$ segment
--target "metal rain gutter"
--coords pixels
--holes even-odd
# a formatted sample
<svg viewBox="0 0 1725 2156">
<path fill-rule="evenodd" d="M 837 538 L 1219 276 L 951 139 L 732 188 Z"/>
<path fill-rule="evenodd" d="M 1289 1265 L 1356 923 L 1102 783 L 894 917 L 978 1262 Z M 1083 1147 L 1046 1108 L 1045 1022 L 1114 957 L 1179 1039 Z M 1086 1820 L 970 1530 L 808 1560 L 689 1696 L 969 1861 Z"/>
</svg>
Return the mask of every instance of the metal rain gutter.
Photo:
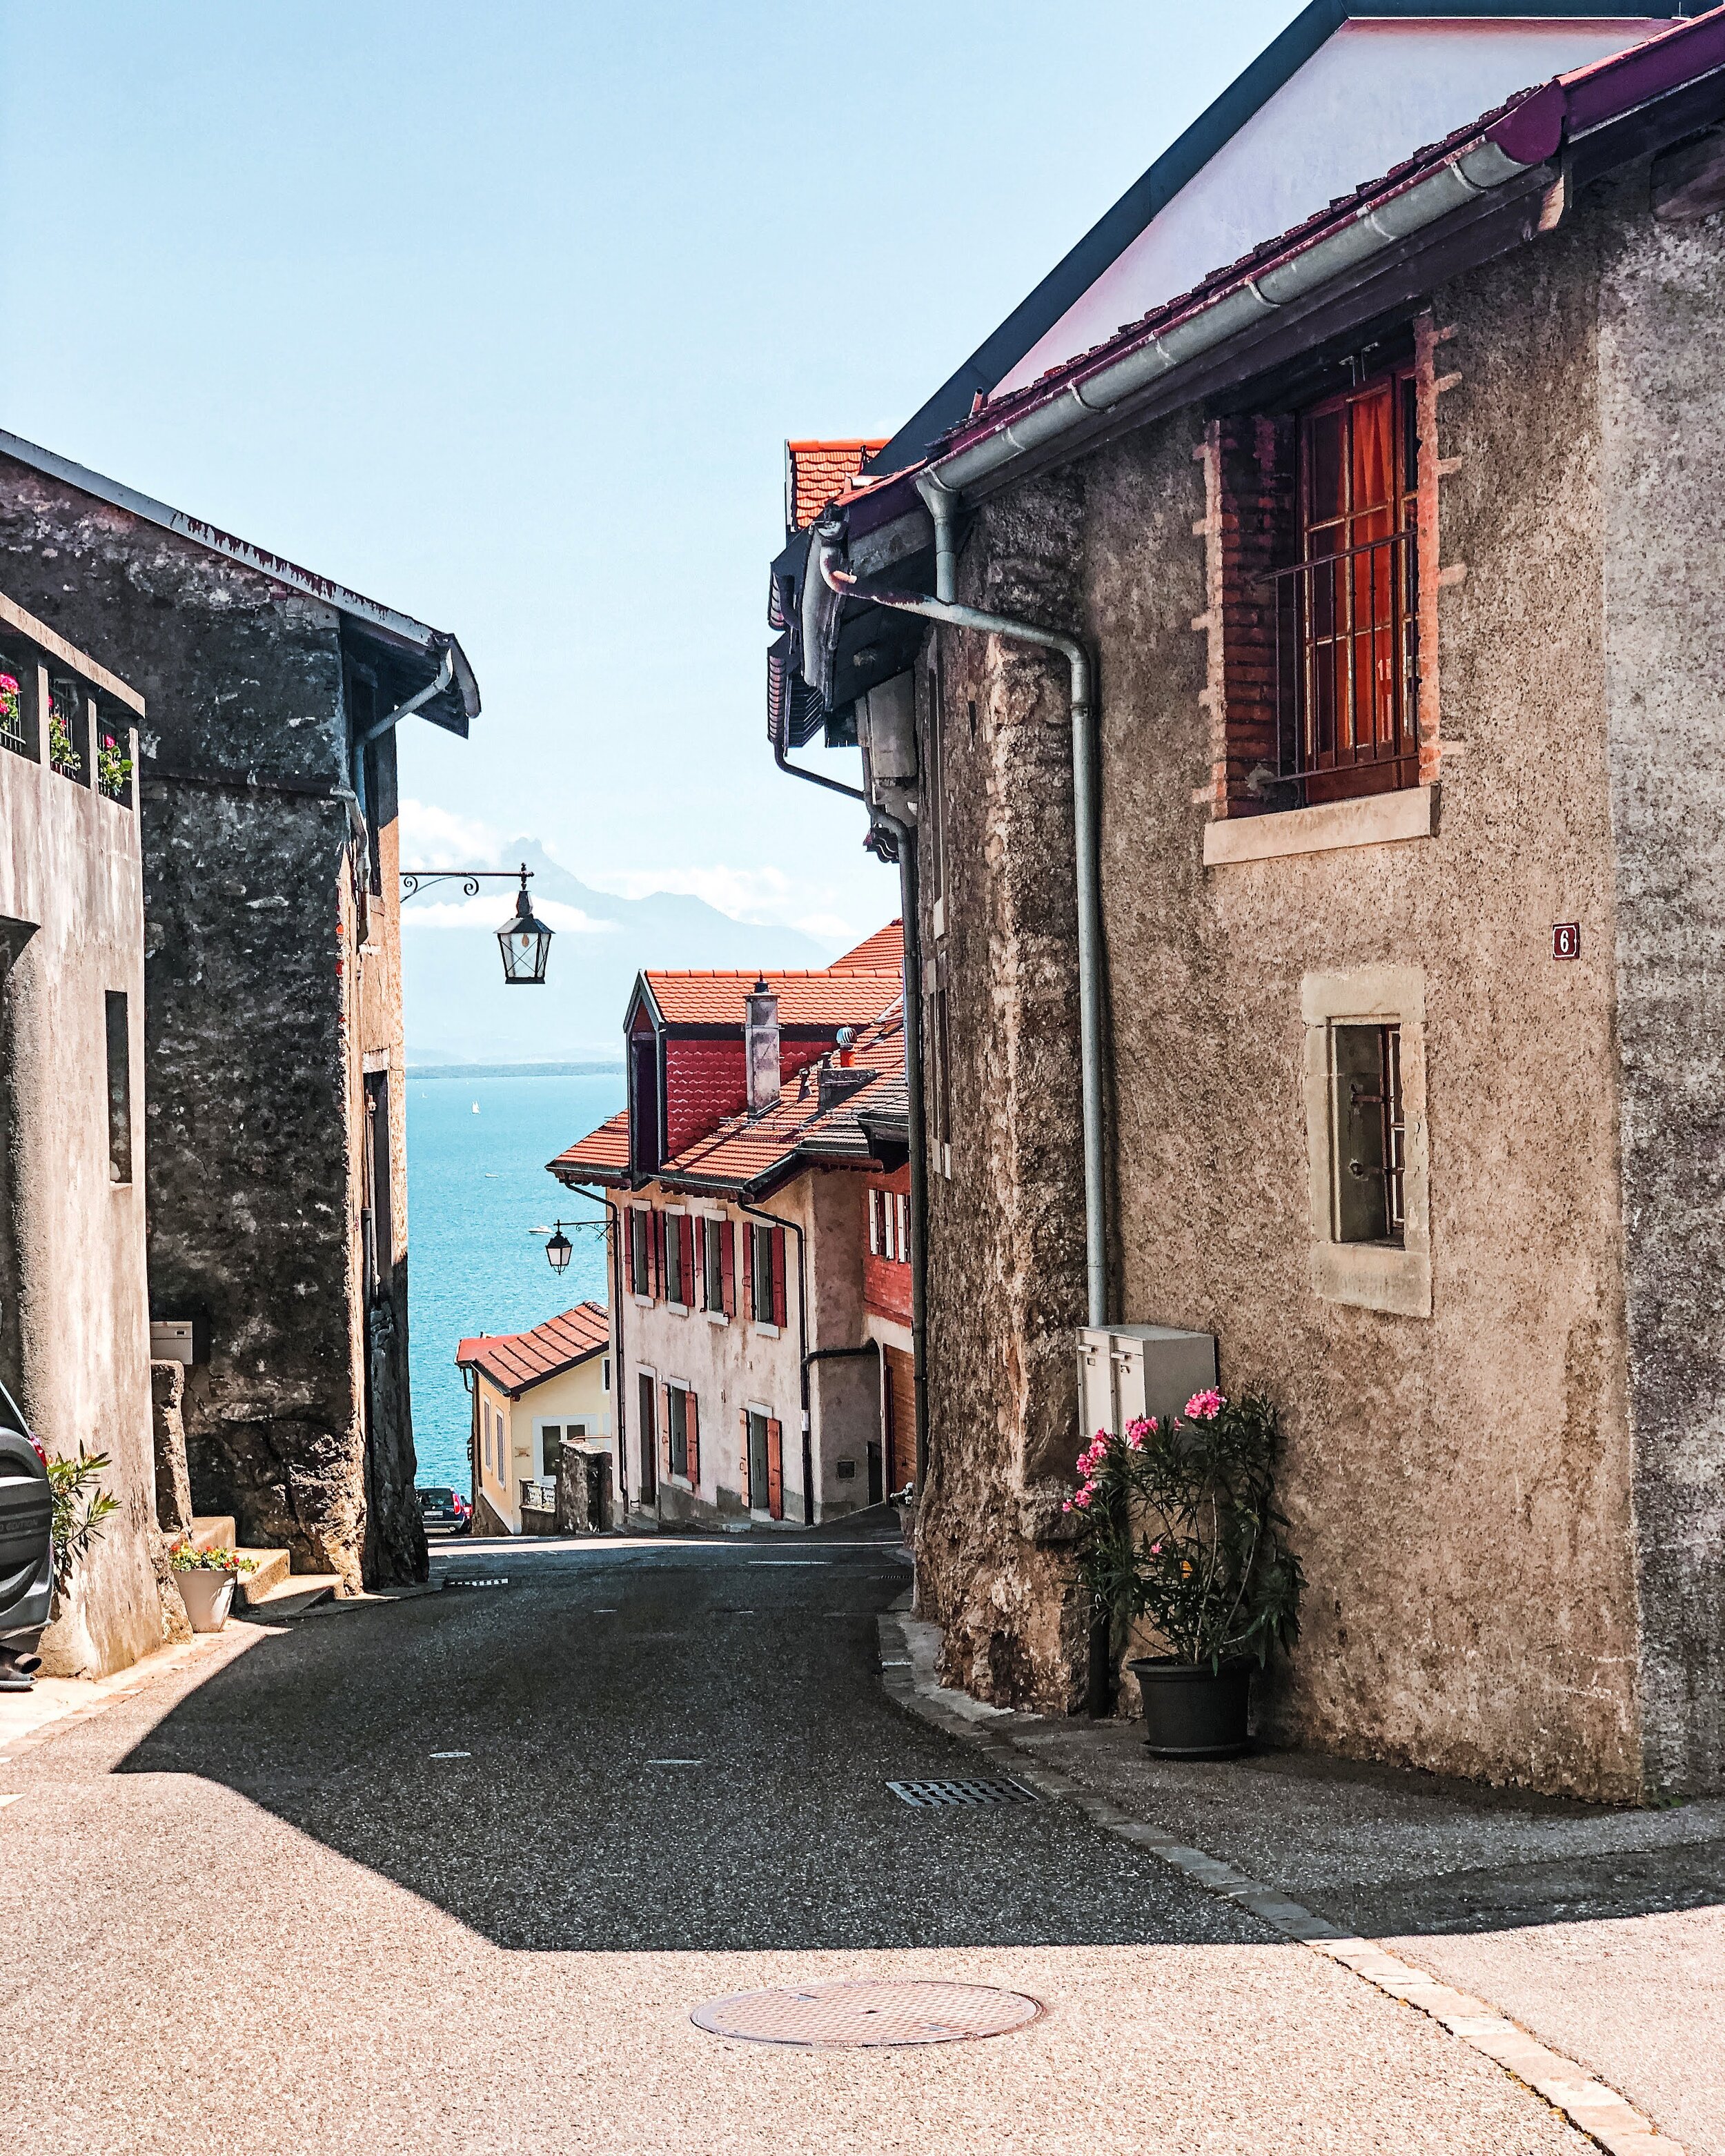
<svg viewBox="0 0 1725 2156">
<path fill-rule="evenodd" d="M 916 483 L 932 505 L 932 487 L 956 498 L 1026 455 L 1117 409 L 1173 373 L 1429 227 L 1540 166 L 1553 153 L 1561 135 L 1561 115 L 1545 113 L 1556 126 L 1522 126 L 1510 136 L 1522 155 L 1511 155 L 1493 136 L 1511 131 L 1517 113 L 1427 175 L 1378 202 L 1296 253 L 1264 269 L 1064 387 L 1055 394 L 934 463 Z"/>
</svg>

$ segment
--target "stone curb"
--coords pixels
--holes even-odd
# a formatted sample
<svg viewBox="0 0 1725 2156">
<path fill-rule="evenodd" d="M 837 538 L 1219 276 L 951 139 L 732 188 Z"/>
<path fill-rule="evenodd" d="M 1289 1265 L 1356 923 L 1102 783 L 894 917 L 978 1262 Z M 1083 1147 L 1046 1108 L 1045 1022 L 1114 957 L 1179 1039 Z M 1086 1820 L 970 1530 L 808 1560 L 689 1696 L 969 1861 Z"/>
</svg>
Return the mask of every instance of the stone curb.
<svg viewBox="0 0 1725 2156">
<path fill-rule="evenodd" d="M 1042 1794 L 1074 1803 L 1099 1827 L 1153 1853 L 1206 1891 L 1237 1903 L 1281 1935 L 1343 1966 L 1382 1992 L 1425 2014 L 1530 2088 L 1611 2156 L 1685 2156 L 1683 2145 L 1661 2133 L 1648 2118 L 1578 2062 L 1554 2051 L 1482 2001 L 1455 1990 L 1370 1941 L 1348 1935 L 1332 1922 L 1237 1868 L 1132 1817 L 1066 1774 L 1027 1758 L 1008 1730 L 994 1731 L 954 1702 L 967 1698 L 919 1678 L 901 1609 L 879 1618 L 881 1684 L 896 1704 L 978 1750 L 1017 1780 Z"/>
<path fill-rule="evenodd" d="M 236 1650 L 234 1637 L 225 1630 L 220 1633 L 194 1635 L 193 1640 L 165 1647 L 108 1677 L 91 1681 L 91 1695 L 12 1735 L 0 1729 L 0 1749 L 9 1760 L 102 1713 L 116 1704 L 198 1662 L 217 1660 Z"/>
</svg>

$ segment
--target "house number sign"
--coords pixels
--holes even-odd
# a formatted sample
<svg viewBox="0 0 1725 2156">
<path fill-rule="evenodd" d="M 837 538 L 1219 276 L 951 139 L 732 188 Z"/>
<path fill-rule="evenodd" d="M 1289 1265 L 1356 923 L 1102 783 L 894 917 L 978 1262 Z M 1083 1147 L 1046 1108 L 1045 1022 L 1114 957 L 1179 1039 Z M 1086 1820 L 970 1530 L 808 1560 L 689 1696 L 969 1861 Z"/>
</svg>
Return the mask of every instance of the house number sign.
<svg viewBox="0 0 1725 2156">
<path fill-rule="evenodd" d="M 1577 921 L 1553 924 L 1552 931 L 1552 951 L 1555 960 L 1574 960 L 1579 957 L 1579 925 Z"/>
</svg>

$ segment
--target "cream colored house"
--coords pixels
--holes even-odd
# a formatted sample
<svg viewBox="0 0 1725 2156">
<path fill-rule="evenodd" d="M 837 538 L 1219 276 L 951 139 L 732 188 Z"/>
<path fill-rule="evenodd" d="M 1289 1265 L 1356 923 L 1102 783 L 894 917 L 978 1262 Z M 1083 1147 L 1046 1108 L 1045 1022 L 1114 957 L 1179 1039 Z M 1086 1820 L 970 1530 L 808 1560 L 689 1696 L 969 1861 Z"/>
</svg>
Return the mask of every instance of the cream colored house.
<svg viewBox="0 0 1725 2156">
<path fill-rule="evenodd" d="M 561 1444 L 569 1437 L 608 1445 L 613 1433 L 609 1321 L 606 1306 L 588 1301 L 526 1332 L 463 1339 L 455 1359 L 469 1380 L 473 1404 L 471 1444 L 475 1533 L 521 1533 L 524 1486 L 556 1482 Z"/>
</svg>

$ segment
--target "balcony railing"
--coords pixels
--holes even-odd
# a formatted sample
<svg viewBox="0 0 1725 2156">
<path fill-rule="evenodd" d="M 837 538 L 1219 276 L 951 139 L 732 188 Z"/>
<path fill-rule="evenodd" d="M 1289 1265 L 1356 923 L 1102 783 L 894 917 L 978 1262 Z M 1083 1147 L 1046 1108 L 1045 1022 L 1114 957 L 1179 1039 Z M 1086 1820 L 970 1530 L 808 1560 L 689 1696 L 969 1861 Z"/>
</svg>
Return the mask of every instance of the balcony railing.
<svg viewBox="0 0 1725 2156">
<path fill-rule="evenodd" d="M 1267 581 L 1274 593 L 1276 778 L 1298 784 L 1303 799 L 1318 801 L 1417 783 L 1417 555 L 1413 531 L 1405 530 L 1276 572 Z"/>
</svg>

